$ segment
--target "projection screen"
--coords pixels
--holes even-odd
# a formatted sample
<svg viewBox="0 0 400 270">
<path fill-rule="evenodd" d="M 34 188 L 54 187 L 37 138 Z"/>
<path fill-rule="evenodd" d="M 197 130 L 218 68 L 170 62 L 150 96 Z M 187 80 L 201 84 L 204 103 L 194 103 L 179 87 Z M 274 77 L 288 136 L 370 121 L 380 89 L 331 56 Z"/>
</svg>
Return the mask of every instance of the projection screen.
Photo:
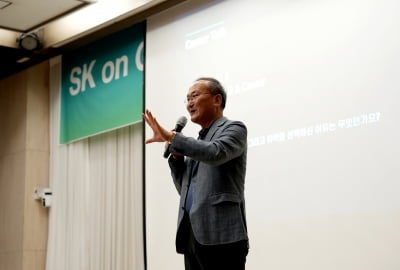
<svg viewBox="0 0 400 270">
<path fill-rule="evenodd" d="M 248 127 L 248 158 L 245 194 L 250 242 L 247 269 L 289 270 L 338 269 L 360 270 L 375 269 L 400 269 L 400 200 L 399 143 L 400 133 L 397 118 L 400 114 L 400 15 L 400 2 L 393 0 L 319 0 L 291 0 L 211 1 L 193 0 L 185 3 L 148 19 L 146 43 L 146 108 L 150 109 L 164 126 L 172 129 L 180 115 L 188 116 L 183 102 L 190 85 L 196 78 L 203 76 L 217 77 L 224 85 L 228 93 L 227 106 L 224 113 L 228 118 L 243 121 Z M 149 270 L 170 269 L 183 269 L 183 256 L 176 254 L 174 245 L 179 198 L 171 179 L 167 162 L 163 157 L 163 144 L 146 145 L 146 183 L 147 261 Z M 182 133 L 195 137 L 200 127 L 190 122 Z M 147 127 L 146 138 L 152 135 Z"/>
</svg>

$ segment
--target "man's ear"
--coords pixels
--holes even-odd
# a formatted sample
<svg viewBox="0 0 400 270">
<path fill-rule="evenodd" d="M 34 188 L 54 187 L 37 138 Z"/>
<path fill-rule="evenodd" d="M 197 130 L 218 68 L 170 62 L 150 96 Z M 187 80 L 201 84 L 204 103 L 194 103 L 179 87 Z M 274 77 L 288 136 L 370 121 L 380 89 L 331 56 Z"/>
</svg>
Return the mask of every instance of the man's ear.
<svg viewBox="0 0 400 270">
<path fill-rule="evenodd" d="M 220 94 L 218 94 L 214 96 L 214 98 L 216 105 L 221 106 L 222 102 L 222 95 Z"/>
</svg>

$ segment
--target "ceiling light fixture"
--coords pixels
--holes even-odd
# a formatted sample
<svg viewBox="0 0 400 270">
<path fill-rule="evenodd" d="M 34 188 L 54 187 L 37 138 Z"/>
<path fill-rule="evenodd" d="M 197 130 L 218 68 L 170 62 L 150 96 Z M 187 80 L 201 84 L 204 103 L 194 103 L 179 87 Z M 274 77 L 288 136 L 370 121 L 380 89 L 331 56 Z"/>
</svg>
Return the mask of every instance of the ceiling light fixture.
<svg viewBox="0 0 400 270">
<path fill-rule="evenodd" d="M 22 34 L 17 40 L 17 41 L 19 44 L 20 48 L 21 48 L 28 51 L 34 51 L 40 48 L 41 46 L 41 42 L 37 34 L 33 33 L 25 33 L 27 34 Z"/>
<path fill-rule="evenodd" d="M 26 57 L 24 57 L 16 61 L 18 64 L 21 64 L 26 62 L 30 60 L 32 58 Z"/>
</svg>

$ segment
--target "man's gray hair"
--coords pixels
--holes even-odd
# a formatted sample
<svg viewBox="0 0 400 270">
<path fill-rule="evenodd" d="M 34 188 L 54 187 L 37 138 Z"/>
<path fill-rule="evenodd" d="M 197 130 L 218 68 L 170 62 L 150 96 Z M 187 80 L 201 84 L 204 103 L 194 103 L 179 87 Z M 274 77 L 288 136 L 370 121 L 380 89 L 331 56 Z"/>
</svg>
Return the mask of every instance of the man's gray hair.
<svg viewBox="0 0 400 270">
<path fill-rule="evenodd" d="M 227 95 L 225 90 L 221 83 L 216 79 L 211 77 L 201 77 L 195 80 L 198 81 L 203 81 L 203 80 L 208 82 L 208 89 L 212 95 L 216 95 L 220 94 L 222 97 L 221 108 L 224 109 L 226 104 Z"/>
</svg>

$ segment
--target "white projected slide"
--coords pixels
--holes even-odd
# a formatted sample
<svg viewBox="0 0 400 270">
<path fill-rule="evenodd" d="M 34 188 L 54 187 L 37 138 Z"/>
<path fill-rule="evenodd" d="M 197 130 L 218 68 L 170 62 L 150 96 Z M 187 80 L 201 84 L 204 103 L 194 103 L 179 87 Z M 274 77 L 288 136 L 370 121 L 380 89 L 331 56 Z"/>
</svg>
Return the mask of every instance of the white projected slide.
<svg viewBox="0 0 400 270">
<path fill-rule="evenodd" d="M 305 1 L 250 0 L 209 1 L 193 0 L 148 19 L 146 46 L 146 105 L 166 127 L 173 128 L 177 119 L 182 115 L 188 116 L 183 101 L 191 82 L 202 75 L 216 77 L 225 85 L 228 95 L 225 114 L 228 118 L 243 121 L 248 127 L 248 158 L 246 184 L 246 203 L 250 244 L 247 269 L 292 270 L 350 269 L 355 270 L 378 269 L 400 269 L 400 168 L 400 131 L 398 119 L 400 115 L 400 2 L 392 0 L 335 0 Z M 175 238 L 178 198 L 172 182 L 166 160 L 162 158 L 163 144 L 146 145 L 147 246 L 149 270 L 170 269 L 183 269 L 183 257 L 175 254 Z M 200 127 L 189 122 L 183 133 L 195 136 Z"/>
</svg>

